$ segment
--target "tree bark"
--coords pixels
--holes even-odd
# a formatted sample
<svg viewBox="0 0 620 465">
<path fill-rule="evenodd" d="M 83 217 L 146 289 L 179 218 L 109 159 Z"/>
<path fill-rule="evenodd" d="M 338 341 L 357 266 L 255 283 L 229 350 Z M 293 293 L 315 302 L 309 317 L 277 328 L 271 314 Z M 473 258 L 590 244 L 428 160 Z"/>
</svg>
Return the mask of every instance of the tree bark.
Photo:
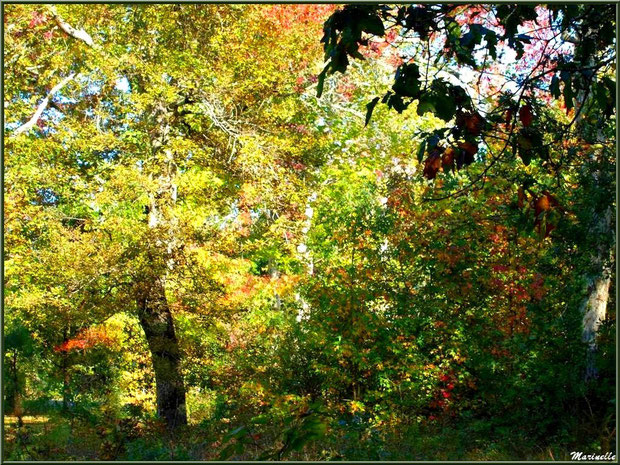
<svg viewBox="0 0 620 465">
<path fill-rule="evenodd" d="M 164 420 L 170 431 L 187 424 L 186 401 L 186 392 L 180 365 L 181 353 L 175 331 L 171 311 L 166 298 L 164 282 L 167 272 L 174 267 L 175 234 L 176 218 L 170 216 L 168 210 L 176 201 L 176 185 L 173 179 L 176 169 L 173 152 L 166 148 L 171 130 L 172 111 L 162 103 L 157 103 L 153 110 L 153 122 L 155 126 L 151 143 L 152 153 L 165 156 L 152 167 L 152 174 L 157 181 L 158 189 L 150 194 L 150 203 L 147 209 L 147 225 L 152 232 L 147 239 L 147 248 L 153 247 L 146 255 L 149 259 L 148 269 L 136 282 L 135 295 L 139 320 L 150 350 L 155 375 L 157 410 L 158 416 Z"/>
<path fill-rule="evenodd" d="M 600 271 L 597 275 L 588 279 L 588 294 L 582 305 L 583 325 L 582 339 L 587 345 L 585 380 L 590 380 L 598 377 L 598 371 L 596 365 L 597 344 L 596 339 L 600 325 L 605 320 L 612 272 L 611 265 L 612 251 L 604 244 L 600 244 L 592 258 L 592 265 Z M 599 217 L 592 231 L 594 234 L 607 235 L 611 233 L 612 226 L 611 221 L 611 209 L 608 208 L 606 212 Z"/>
<path fill-rule="evenodd" d="M 166 298 L 163 284 L 161 279 L 155 279 L 150 283 L 144 285 L 137 298 L 138 316 L 151 352 L 153 367 L 156 379 L 157 414 L 164 420 L 170 430 L 187 424 L 186 403 L 186 393 L 182 373 L 180 367 L 180 351 L 174 328 L 172 316 Z"/>
<path fill-rule="evenodd" d="M 613 256 L 615 240 L 615 232 L 612 222 L 612 199 L 608 199 L 607 206 L 602 208 L 593 208 L 593 220 L 589 228 L 588 234 L 600 238 L 596 250 L 592 251 L 590 261 L 594 272 L 586 276 L 587 288 L 587 295 L 582 302 L 580 310 L 583 316 L 582 325 L 582 341 L 587 344 L 585 366 L 585 381 L 598 378 L 598 371 L 596 366 L 597 336 L 600 325 L 605 319 L 611 281 Z M 589 93 L 585 90 L 581 90 L 577 97 L 577 105 L 578 111 L 575 123 L 580 123 L 586 115 L 581 109 L 586 103 Z M 587 37 L 591 37 L 591 31 L 578 30 L 575 44 L 579 44 Z M 601 187 L 600 178 L 602 174 L 600 170 L 596 170 L 592 173 L 594 186 Z M 595 139 L 600 143 L 604 143 L 606 139 L 600 127 L 596 134 Z M 595 66 L 594 55 L 590 57 L 586 65 L 590 67 Z M 607 244 L 607 239 L 611 237 L 614 239 Z"/>
</svg>

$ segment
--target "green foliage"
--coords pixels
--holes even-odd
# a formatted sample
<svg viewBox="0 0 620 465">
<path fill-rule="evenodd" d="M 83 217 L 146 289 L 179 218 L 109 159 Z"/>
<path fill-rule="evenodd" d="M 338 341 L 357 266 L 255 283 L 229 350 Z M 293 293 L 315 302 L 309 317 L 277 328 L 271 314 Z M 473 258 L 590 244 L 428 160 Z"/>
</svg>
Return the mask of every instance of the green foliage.
<svg viewBox="0 0 620 465">
<path fill-rule="evenodd" d="M 297 460 L 569 460 L 568 451 L 615 452 L 615 134 L 614 25 L 606 5 L 240 5 L 24 5 L 5 5 L 5 301 L 4 354 L 5 460 Z M 154 362 L 164 352 L 177 362 L 175 383 L 182 388 L 188 422 L 172 429 L 161 416 L 161 373 Z M 583 305 L 598 278 L 609 276 L 611 284 L 605 319 L 597 330 L 595 353 L 583 341 Z M 19 133 L 52 88 L 72 76 L 48 101 L 36 124 Z M 166 326 L 160 336 L 147 338 L 149 329 Z M 149 326 L 147 307 L 160 311 Z M 598 378 L 584 379 L 593 362 Z M 79 33 L 70 35 L 62 20 Z"/>
</svg>

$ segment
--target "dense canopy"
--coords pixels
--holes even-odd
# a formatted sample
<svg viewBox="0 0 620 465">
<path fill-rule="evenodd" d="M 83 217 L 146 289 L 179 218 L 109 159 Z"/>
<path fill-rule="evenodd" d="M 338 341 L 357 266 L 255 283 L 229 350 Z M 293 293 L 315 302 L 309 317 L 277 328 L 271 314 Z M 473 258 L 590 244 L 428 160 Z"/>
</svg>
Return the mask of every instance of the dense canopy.
<svg viewBox="0 0 620 465">
<path fill-rule="evenodd" d="M 570 460 L 572 450 L 612 458 L 615 441 L 616 4 L 470 5 L 4 4 L 4 295 L 3 358 L 4 460 Z"/>
</svg>

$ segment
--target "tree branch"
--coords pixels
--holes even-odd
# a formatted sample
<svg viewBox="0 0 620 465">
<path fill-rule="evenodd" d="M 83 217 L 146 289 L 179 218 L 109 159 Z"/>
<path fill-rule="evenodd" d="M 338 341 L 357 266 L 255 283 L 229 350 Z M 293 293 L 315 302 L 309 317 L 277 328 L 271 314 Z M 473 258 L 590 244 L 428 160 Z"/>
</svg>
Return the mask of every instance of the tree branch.
<svg viewBox="0 0 620 465">
<path fill-rule="evenodd" d="M 15 129 L 11 137 L 13 137 L 26 132 L 33 128 L 49 104 L 52 97 L 65 86 L 67 83 L 75 78 L 75 73 L 71 73 L 52 89 L 38 106 L 35 112 L 29 121 Z M 91 36 L 83 29 L 77 29 L 67 23 L 61 18 L 57 12 L 55 5 L 50 5 L 49 10 L 58 26 L 67 34 L 72 37 L 85 43 L 90 47 L 97 48 Z"/>
<path fill-rule="evenodd" d="M 80 40 L 84 42 L 91 47 L 96 47 L 92 38 L 85 30 L 81 29 L 76 29 L 64 21 L 58 14 L 54 5 L 51 5 L 49 8 L 57 25 L 67 34 L 75 39 Z"/>
<path fill-rule="evenodd" d="M 33 128 L 41 116 L 43 112 L 47 107 L 50 101 L 54 94 L 61 90 L 70 81 L 74 79 L 75 75 L 73 72 L 69 76 L 65 77 L 62 81 L 52 88 L 48 94 L 38 106 L 35 112 L 31 118 L 25 123 L 14 130 L 12 137 L 14 137 L 20 134 L 28 131 Z"/>
</svg>

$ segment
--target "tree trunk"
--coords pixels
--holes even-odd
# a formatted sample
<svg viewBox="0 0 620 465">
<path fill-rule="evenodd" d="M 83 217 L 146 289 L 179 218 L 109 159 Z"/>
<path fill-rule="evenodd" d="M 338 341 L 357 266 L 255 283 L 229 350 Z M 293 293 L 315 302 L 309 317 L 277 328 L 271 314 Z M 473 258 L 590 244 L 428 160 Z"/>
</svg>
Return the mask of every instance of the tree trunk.
<svg viewBox="0 0 620 465">
<path fill-rule="evenodd" d="M 610 276 L 603 276 L 595 280 L 591 288 L 592 289 L 585 304 L 585 308 L 583 322 L 583 341 L 588 344 L 586 363 L 586 370 L 585 377 L 587 381 L 598 377 L 598 371 L 596 367 L 595 358 L 597 349 L 596 338 L 599 326 L 605 318 L 611 280 Z"/>
<path fill-rule="evenodd" d="M 18 385 L 17 362 L 17 352 L 15 349 L 12 354 L 10 369 L 9 367 L 8 372 L 7 381 L 11 381 L 5 383 L 4 398 L 4 410 L 7 412 L 14 412 L 16 403 L 16 394 L 19 387 Z"/>
<path fill-rule="evenodd" d="M 612 222 L 612 206 L 613 198 L 609 198 L 607 207 L 600 208 L 598 214 L 596 206 L 593 211 L 593 220 L 588 232 L 592 236 L 598 236 L 600 239 L 596 248 L 591 255 L 591 262 L 593 273 L 586 277 L 587 285 L 587 294 L 581 305 L 581 311 L 583 315 L 582 341 L 587 344 L 585 379 L 587 381 L 598 377 L 598 371 L 596 367 L 596 357 L 597 347 L 596 340 L 599 327 L 605 319 L 611 281 L 613 256 L 615 240 L 615 232 Z M 577 110 L 585 104 L 588 96 L 586 90 L 582 88 L 577 95 Z M 578 29 L 576 34 L 577 44 L 592 35 L 592 31 Z M 603 144 L 606 142 L 606 137 L 599 126 L 595 138 L 596 142 Z M 599 187 L 602 171 L 596 170 L 592 173 L 594 186 Z M 580 110 L 574 123 L 579 124 L 587 114 Z M 590 66 L 595 66 L 594 56 L 590 56 L 585 65 Z M 608 243 L 607 241 L 610 237 L 614 239 Z"/>
<path fill-rule="evenodd" d="M 150 204 L 147 209 L 147 223 L 152 232 L 148 240 L 153 248 L 147 255 L 150 261 L 145 274 L 136 281 L 136 295 L 138 316 L 150 349 L 156 384 L 157 413 L 166 423 L 169 430 L 187 424 L 186 401 L 186 393 L 180 365 L 181 354 L 174 328 L 173 318 L 166 298 L 164 285 L 166 273 L 174 268 L 174 256 L 177 245 L 175 229 L 178 223 L 176 217 L 170 214 L 170 208 L 176 203 L 177 189 L 174 179 L 176 173 L 175 154 L 167 146 L 172 127 L 171 119 L 174 115 L 174 110 L 159 102 L 153 109 L 154 115 L 154 134 L 151 143 L 152 153 L 158 155 L 157 162 L 150 168 L 158 189 L 150 194 Z"/>
<path fill-rule="evenodd" d="M 62 359 L 61 366 L 63 386 L 62 391 L 62 411 L 66 414 L 69 410 L 69 405 L 71 396 L 70 387 L 69 360 L 69 355 L 67 351 L 62 351 Z M 63 334 L 63 341 L 69 341 L 68 331 L 65 327 Z"/>
<path fill-rule="evenodd" d="M 583 324 L 582 341 L 588 344 L 586 360 L 586 370 L 585 377 L 587 381 L 598 377 L 598 372 L 596 366 L 596 354 L 597 348 L 596 339 L 599 327 L 605 318 L 611 281 L 611 252 L 605 244 L 600 244 L 592 259 L 592 265 L 600 271 L 595 277 L 588 279 L 588 295 L 582 304 Z M 601 235 L 608 235 L 611 231 L 611 210 L 609 209 L 599 218 L 593 229 L 593 233 Z"/>
<path fill-rule="evenodd" d="M 186 403 L 186 395 L 183 378 L 180 368 L 180 350 L 174 329 L 172 317 L 166 298 L 163 284 L 161 279 L 154 279 L 154 281 L 144 285 L 137 299 L 139 320 L 143 329 L 151 352 L 153 367 L 156 379 L 157 403 L 157 414 L 166 422 L 169 429 L 173 429 L 179 426 L 187 424 Z"/>
</svg>

